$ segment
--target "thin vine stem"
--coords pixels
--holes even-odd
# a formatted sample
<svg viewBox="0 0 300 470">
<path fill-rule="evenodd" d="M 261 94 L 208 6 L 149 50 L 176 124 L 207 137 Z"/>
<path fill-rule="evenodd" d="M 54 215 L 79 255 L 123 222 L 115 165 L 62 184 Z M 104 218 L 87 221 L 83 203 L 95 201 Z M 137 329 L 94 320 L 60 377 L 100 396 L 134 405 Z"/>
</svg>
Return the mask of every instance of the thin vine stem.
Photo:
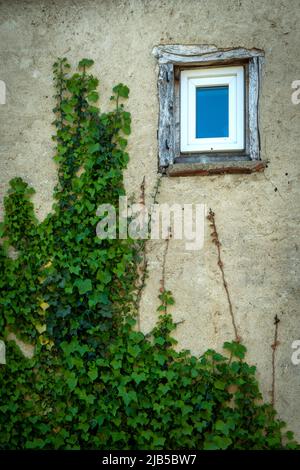
<svg viewBox="0 0 300 470">
<path fill-rule="evenodd" d="M 273 406 L 275 405 L 276 381 L 276 351 L 279 344 L 278 337 L 278 332 L 280 320 L 277 315 L 274 318 L 275 331 L 274 332 L 274 341 L 272 345 L 271 344 L 272 352 L 272 381 L 271 398 L 271 402 Z"/>
<path fill-rule="evenodd" d="M 218 261 L 217 263 L 219 267 L 221 273 L 223 285 L 226 293 L 232 325 L 234 332 L 236 342 L 240 342 L 240 337 L 238 333 L 238 329 L 236 323 L 230 294 L 228 284 L 225 277 L 224 264 L 222 260 L 221 253 L 221 244 L 219 240 L 219 237 L 216 225 L 215 217 L 215 213 L 210 209 L 207 218 L 210 222 L 210 224 L 212 231 L 211 233 L 212 241 L 217 247 Z"/>
</svg>

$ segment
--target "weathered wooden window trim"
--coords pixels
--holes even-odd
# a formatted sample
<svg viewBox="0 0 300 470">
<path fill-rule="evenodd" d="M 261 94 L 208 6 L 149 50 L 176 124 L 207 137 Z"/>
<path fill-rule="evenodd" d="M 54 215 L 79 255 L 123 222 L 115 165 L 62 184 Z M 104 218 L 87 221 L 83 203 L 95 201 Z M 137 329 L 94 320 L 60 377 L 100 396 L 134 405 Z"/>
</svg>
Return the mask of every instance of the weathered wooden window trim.
<svg viewBox="0 0 300 470">
<path fill-rule="evenodd" d="M 258 110 L 261 70 L 264 52 L 257 49 L 248 50 L 243 48 L 227 49 L 219 49 L 215 46 L 166 45 L 154 47 L 153 54 L 158 59 L 159 69 L 158 83 L 159 105 L 159 115 L 158 136 L 159 162 L 160 170 L 165 171 L 171 164 L 172 168 L 167 174 L 183 173 L 183 165 L 201 164 L 201 168 L 212 164 L 216 175 L 220 173 L 216 169 L 219 163 L 221 170 L 227 167 L 230 173 L 230 168 L 234 168 L 233 172 L 238 173 L 238 162 L 242 162 L 240 173 L 252 173 L 258 167 L 260 172 L 265 165 L 252 165 L 253 161 L 260 161 L 260 143 L 258 123 Z M 245 151 L 236 151 L 212 153 L 184 153 L 180 151 L 180 105 L 179 86 L 180 70 L 185 69 L 211 65 L 216 66 L 232 65 L 243 64 L 245 69 Z M 180 165 L 178 171 L 173 169 L 176 164 Z M 249 167 L 246 172 L 247 162 Z"/>
</svg>

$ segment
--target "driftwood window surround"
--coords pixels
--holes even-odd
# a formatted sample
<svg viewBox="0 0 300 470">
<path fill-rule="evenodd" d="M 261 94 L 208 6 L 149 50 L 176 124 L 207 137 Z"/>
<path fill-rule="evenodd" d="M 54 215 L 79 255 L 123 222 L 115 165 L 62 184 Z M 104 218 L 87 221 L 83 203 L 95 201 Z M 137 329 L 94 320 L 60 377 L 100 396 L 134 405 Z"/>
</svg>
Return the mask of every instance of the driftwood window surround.
<svg viewBox="0 0 300 470">
<path fill-rule="evenodd" d="M 157 58 L 159 67 L 158 82 L 159 108 L 158 143 L 159 165 L 161 171 L 174 175 L 185 175 L 184 167 L 188 168 L 186 174 L 197 174 L 197 168 L 199 174 L 211 174 L 215 174 L 227 172 L 226 168 L 235 173 L 249 173 L 262 170 L 266 164 L 260 160 L 260 144 L 258 122 L 258 109 L 261 73 L 261 69 L 264 55 L 263 51 L 256 49 L 249 50 L 244 48 L 226 49 L 219 49 L 215 46 L 173 45 L 164 45 L 153 48 L 153 54 Z M 193 69 L 200 67 L 236 66 L 242 64 L 244 68 L 245 84 L 245 145 L 243 151 L 216 152 L 182 152 L 180 148 L 180 75 L 182 70 Z"/>
</svg>

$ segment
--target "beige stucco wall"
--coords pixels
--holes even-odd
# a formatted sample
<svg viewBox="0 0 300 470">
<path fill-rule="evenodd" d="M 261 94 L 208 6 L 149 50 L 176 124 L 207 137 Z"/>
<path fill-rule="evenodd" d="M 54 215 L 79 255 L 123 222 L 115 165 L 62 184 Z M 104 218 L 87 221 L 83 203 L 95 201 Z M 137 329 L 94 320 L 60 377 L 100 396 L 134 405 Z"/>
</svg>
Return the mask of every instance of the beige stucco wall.
<svg viewBox="0 0 300 470">
<path fill-rule="evenodd" d="M 276 406 L 280 415 L 300 439 L 300 367 L 291 363 L 291 342 L 300 337 L 299 294 L 299 181 L 300 107 L 291 103 L 291 82 L 300 78 L 299 46 L 300 42 L 300 2 L 296 0 L 160 0 L 126 0 L 1 1 L 0 6 L 0 78 L 7 84 L 7 104 L 0 106 L 0 157 L 1 199 L 5 192 L 10 178 L 20 175 L 37 189 L 35 200 L 38 215 L 42 218 L 51 208 L 51 196 L 56 177 L 55 166 L 51 159 L 53 153 L 51 111 L 53 106 L 52 65 L 57 56 L 67 55 L 72 64 L 85 56 L 95 59 L 94 72 L 99 76 L 103 109 L 107 106 L 112 86 L 121 81 L 131 87 L 128 109 L 132 112 L 133 126 L 129 149 L 131 160 L 125 177 L 128 193 L 137 192 L 145 174 L 148 200 L 157 177 L 157 143 L 156 136 L 158 112 L 156 62 L 151 52 L 154 45 L 174 43 L 189 44 L 214 44 L 219 47 L 256 47 L 265 50 L 263 85 L 260 103 L 262 158 L 271 160 L 265 174 L 175 178 L 163 178 L 159 202 L 204 203 L 215 211 L 222 247 L 226 273 L 239 331 L 248 350 L 248 360 L 256 364 L 264 395 L 268 400 L 271 387 L 271 346 L 274 334 L 273 319 L 276 313 L 280 318 L 276 381 Z M 217 264 L 215 247 L 211 244 L 207 225 L 204 248 L 199 252 L 186 251 L 183 242 L 171 241 L 166 266 L 166 285 L 175 293 L 176 305 L 173 309 L 175 321 L 186 320 L 178 326 L 176 335 L 181 346 L 197 354 L 211 347 L 221 349 L 223 342 L 233 337 L 228 307 Z M 149 280 L 142 300 L 141 325 L 145 332 L 155 324 L 155 309 L 161 271 L 163 242 L 148 244 Z"/>
</svg>

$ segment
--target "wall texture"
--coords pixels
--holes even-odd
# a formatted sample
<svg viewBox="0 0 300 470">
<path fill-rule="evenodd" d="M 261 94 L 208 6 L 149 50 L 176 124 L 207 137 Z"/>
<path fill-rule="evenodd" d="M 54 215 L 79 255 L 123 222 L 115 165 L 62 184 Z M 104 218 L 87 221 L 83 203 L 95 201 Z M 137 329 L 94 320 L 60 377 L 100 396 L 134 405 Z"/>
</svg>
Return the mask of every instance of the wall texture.
<svg viewBox="0 0 300 470">
<path fill-rule="evenodd" d="M 272 379 L 271 360 L 275 313 L 280 319 L 276 369 L 276 406 L 280 415 L 300 439 L 300 367 L 291 363 L 292 341 L 300 338 L 299 293 L 299 238 L 298 234 L 300 197 L 299 180 L 300 107 L 291 103 L 291 82 L 300 78 L 299 46 L 300 42 L 300 2 L 296 0 L 130 0 L 69 0 L 59 1 L 9 0 L 0 2 L 0 78 L 7 84 L 7 104 L 0 106 L 0 192 L 3 199 L 10 178 L 19 175 L 36 188 L 35 203 L 38 216 L 42 219 L 51 208 L 51 197 L 56 178 L 52 140 L 52 64 L 57 57 L 66 55 L 73 64 L 83 57 L 95 59 L 94 73 L 100 77 L 101 104 L 105 110 L 109 101 L 111 87 L 122 80 L 131 89 L 128 107 L 132 114 L 133 128 L 129 148 L 131 159 L 126 175 L 127 193 L 138 193 L 142 178 L 146 175 L 146 194 L 149 201 L 157 176 L 157 128 L 158 112 L 156 59 L 151 54 L 153 46 L 160 44 L 214 44 L 219 47 L 256 47 L 266 51 L 260 107 L 260 127 L 263 159 L 270 159 L 270 164 L 264 173 L 249 175 L 230 175 L 207 177 L 163 178 L 159 202 L 204 203 L 215 211 L 222 247 L 226 273 L 240 335 L 248 349 L 248 360 L 256 364 L 265 398 L 269 399 Z M 166 263 L 166 287 L 173 291 L 177 302 L 173 309 L 175 321 L 185 320 L 178 327 L 176 335 L 180 345 L 198 355 L 209 347 L 221 349 L 223 342 L 234 338 L 228 307 L 217 263 L 215 247 L 210 241 L 207 225 L 203 250 L 195 252 L 185 250 L 184 242 L 171 241 Z M 147 332 L 154 324 L 163 250 L 163 242 L 148 242 L 149 277 L 141 307 L 141 327 Z"/>
</svg>

